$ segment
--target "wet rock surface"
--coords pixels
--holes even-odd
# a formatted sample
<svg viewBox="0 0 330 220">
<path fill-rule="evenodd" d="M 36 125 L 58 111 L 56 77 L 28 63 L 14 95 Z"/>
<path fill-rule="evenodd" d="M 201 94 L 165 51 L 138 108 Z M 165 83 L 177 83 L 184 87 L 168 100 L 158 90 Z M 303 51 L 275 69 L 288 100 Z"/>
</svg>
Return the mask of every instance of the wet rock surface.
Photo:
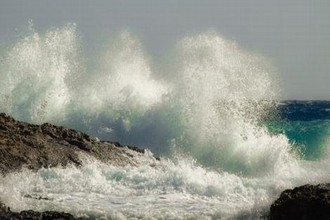
<svg viewBox="0 0 330 220">
<path fill-rule="evenodd" d="M 117 142 L 112 142 L 100 141 L 85 134 L 68 128 L 56 126 L 48 123 L 40 125 L 35 125 L 18 121 L 7 115 L 1 112 L 0 117 L 0 173 L 4 175 L 6 173 L 19 170 L 23 167 L 34 170 L 46 167 L 64 166 L 71 164 L 79 166 L 82 162 L 78 155 L 85 154 L 94 157 L 100 161 L 120 166 L 129 165 L 133 165 L 137 163 L 133 156 L 136 154 L 143 154 L 145 150 L 134 147 L 125 147 Z"/>
<path fill-rule="evenodd" d="M 48 220 L 52 219 L 55 220 L 66 220 L 83 219 L 81 218 L 76 218 L 72 215 L 68 213 L 51 211 L 39 212 L 38 212 L 31 210 L 24 211 L 18 212 L 12 212 L 9 207 L 7 207 L 3 204 L 0 201 L 0 219 L 3 220 Z"/>
<path fill-rule="evenodd" d="M 270 214 L 269 218 L 273 220 L 282 219 L 280 220 L 288 219 L 293 220 L 297 219 L 302 220 L 323 220 L 330 219 L 330 185 L 328 182 L 327 184 L 311 185 L 306 185 L 283 191 L 280 196 L 272 205 L 270 209 Z"/>
<path fill-rule="evenodd" d="M 73 165 L 78 166 L 82 166 L 81 156 L 85 154 L 103 162 L 117 166 L 134 165 L 139 165 L 137 157 L 144 155 L 144 149 L 140 149 L 135 147 L 124 146 L 117 142 L 100 141 L 85 134 L 68 128 L 57 126 L 47 123 L 40 125 L 36 125 L 18 121 L 4 113 L 0 113 L 0 175 L 5 175 L 11 172 L 19 171 L 23 168 L 37 170 L 43 167 L 51 167 Z M 29 210 L 18 212 L 14 212 L 8 207 L 0 201 L 0 219 L 39 219 L 77 219 L 72 215 L 67 213 L 51 211 L 40 212 Z M 35 199 L 48 199 L 46 198 L 36 198 L 32 195 L 25 195 Z"/>
</svg>

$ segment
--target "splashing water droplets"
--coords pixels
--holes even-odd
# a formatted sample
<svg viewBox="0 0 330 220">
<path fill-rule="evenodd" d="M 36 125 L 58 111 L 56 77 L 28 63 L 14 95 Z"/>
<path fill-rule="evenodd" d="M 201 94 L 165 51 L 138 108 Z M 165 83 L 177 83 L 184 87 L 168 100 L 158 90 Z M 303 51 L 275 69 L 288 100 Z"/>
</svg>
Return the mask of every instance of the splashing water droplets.
<svg viewBox="0 0 330 220">
<path fill-rule="evenodd" d="M 202 163 L 234 171 L 251 173 L 257 167 L 266 167 L 262 163 L 268 163 L 263 152 L 267 152 L 272 139 L 263 128 L 257 126 L 258 121 L 269 111 L 273 109 L 276 95 L 272 79 L 272 73 L 263 69 L 260 63 L 264 63 L 263 59 L 240 50 L 236 45 L 220 37 L 215 33 L 208 33 L 186 38 L 181 43 L 179 48 L 182 59 L 182 68 L 178 78 L 174 98 L 179 99 L 177 108 L 179 112 L 181 121 L 187 129 L 184 141 L 189 140 L 188 144 L 178 143 L 189 149 Z M 286 146 L 282 149 L 276 148 L 280 151 L 287 151 Z"/>
<path fill-rule="evenodd" d="M 51 122 L 72 127 L 104 139 L 110 139 L 141 146 L 148 146 L 154 151 L 170 157 L 157 162 L 155 166 L 125 167 L 113 167 L 93 160 L 87 161 L 80 167 L 42 169 L 35 173 L 26 170 L 0 178 L 0 198 L 14 209 L 33 208 L 40 210 L 54 209 L 91 217 L 120 218 L 124 216 L 134 218 L 162 217 L 203 218 L 230 218 L 241 215 L 260 217 L 258 212 L 268 206 L 281 190 L 298 184 L 329 179 L 329 171 L 321 169 L 327 165 L 328 160 L 311 162 L 300 160 L 293 151 L 285 135 L 272 135 L 259 123 L 277 110 L 278 87 L 273 68 L 264 58 L 241 49 L 234 43 L 212 31 L 180 40 L 170 64 L 175 63 L 177 68 L 169 73 L 162 69 L 165 75 L 157 74 L 141 43 L 130 33 L 124 31 L 113 38 L 100 56 L 82 58 L 81 42 L 73 23 L 63 27 L 51 29 L 42 34 L 35 32 L 32 27 L 27 35 L 15 43 L 0 61 L 0 110 L 10 114 L 18 119 L 38 123 Z M 32 200 L 33 195 L 51 198 L 47 200 Z M 87 65 L 88 58 L 98 64 L 91 67 Z M 149 160 L 151 155 L 145 155 L 140 161 Z"/>
<path fill-rule="evenodd" d="M 43 35 L 36 33 L 32 33 L 16 43 L 4 61 L 1 65 L 2 76 L 0 93 L 8 96 L 7 103 L 1 108 L 5 108 L 14 115 L 22 119 L 35 122 L 50 121 L 57 119 L 63 119 L 70 97 L 70 92 L 65 82 L 70 75 L 74 73 L 76 65 L 71 57 L 76 56 L 77 49 L 75 29 L 75 25 L 69 25 L 64 28 L 52 30 L 47 32 Z"/>
</svg>

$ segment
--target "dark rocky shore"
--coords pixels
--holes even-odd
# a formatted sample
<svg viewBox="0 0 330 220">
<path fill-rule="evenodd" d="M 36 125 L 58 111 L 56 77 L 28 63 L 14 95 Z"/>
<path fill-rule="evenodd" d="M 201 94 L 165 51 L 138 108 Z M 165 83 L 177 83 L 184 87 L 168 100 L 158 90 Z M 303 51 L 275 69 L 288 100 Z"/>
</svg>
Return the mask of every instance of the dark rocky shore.
<svg viewBox="0 0 330 220">
<path fill-rule="evenodd" d="M 139 165 L 139 160 L 136 158 L 143 155 L 144 150 L 136 147 L 126 147 L 116 142 L 100 141 L 85 134 L 74 130 L 49 124 L 35 125 L 14 120 L 13 118 L 1 112 L 0 117 L 0 175 L 5 175 L 11 172 L 19 171 L 23 168 L 37 170 L 43 167 L 53 167 L 60 166 L 64 167 L 68 165 L 80 166 L 84 163 L 81 159 L 84 154 L 95 158 L 103 162 L 118 166 L 133 165 Z M 307 185 L 284 191 L 276 201 L 271 206 L 268 218 L 272 220 L 285 219 L 297 219 L 301 220 L 318 219 L 330 219 L 330 184 L 321 184 L 319 185 Z M 66 213 L 50 211 L 42 212 L 30 211 L 14 212 L 8 207 L 0 201 L 0 219 L 76 219 L 73 215 Z"/>
<path fill-rule="evenodd" d="M 18 212 L 12 212 L 9 207 L 7 207 L 3 204 L 0 201 L 0 219 L 3 220 L 7 219 L 14 220 L 19 220 L 23 219 L 30 220 L 46 220 L 51 219 L 62 220 L 66 220 L 83 219 L 81 218 L 76 218 L 72 215 L 68 213 L 60 212 L 48 211 L 42 212 L 38 212 L 31 210 L 24 211 Z"/>
<path fill-rule="evenodd" d="M 309 185 L 306 185 L 283 191 L 278 199 L 271 205 L 270 212 L 270 219 L 274 220 L 330 220 L 330 184 Z"/>
<path fill-rule="evenodd" d="M 137 153 L 141 155 L 145 151 L 136 147 L 125 147 L 116 142 L 99 141 L 98 139 L 92 138 L 85 134 L 71 129 L 52 125 L 48 123 L 40 125 L 35 125 L 14 120 L 13 118 L 1 112 L 0 117 L 0 173 L 5 174 L 9 172 L 20 170 L 23 167 L 34 170 L 44 167 L 66 166 L 69 164 L 80 166 L 82 162 L 79 156 L 85 154 L 94 157 L 100 161 L 120 166 L 129 164 L 134 165 L 139 162 L 132 156 Z"/>
<path fill-rule="evenodd" d="M 116 142 L 101 141 L 95 138 L 90 137 L 83 133 L 67 128 L 52 125 L 48 123 L 40 125 L 35 125 L 23 122 L 17 121 L 4 113 L 0 113 L 0 175 L 5 175 L 11 172 L 19 171 L 23 168 L 31 169 L 35 171 L 43 167 L 53 167 L 60 166 L 64 167 L 68 165 L 81 166 L 83 162 L 81 159 L 85 155 L 96 158 L 97 160 L 117 166 L 133 165 L 139 165 L 138 157 L 143 155 L 144 150 L 136 147 L 124 146 Z M 0 201 L 0 219 L 75 219 L 71 214 L 49 211 L 40 213 L 31 210 L 19 212 L 13 212 Z"/>
</svg>

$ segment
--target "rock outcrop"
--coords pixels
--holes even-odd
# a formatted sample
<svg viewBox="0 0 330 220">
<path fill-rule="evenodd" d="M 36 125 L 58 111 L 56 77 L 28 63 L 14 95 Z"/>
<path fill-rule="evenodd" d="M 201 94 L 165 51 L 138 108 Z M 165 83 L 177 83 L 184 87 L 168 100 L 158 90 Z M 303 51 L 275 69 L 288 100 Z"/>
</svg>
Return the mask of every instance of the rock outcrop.
<svg viewBox="0 0 330 220">
<path fill-rule="evenodd" d="M 0 113 L 0 175 L 5 175 L 11 172 L 18 171 L 24 167 L 30 169 L 37 170 L 43 167 L 53 167 L 60 166 L 64 167 L 70 164 L 77 166 L 82 165 L 81 158 L 84 154 L 103 162 L 118 166 L 131 165 L 139 165 L 139 157 L 142 157 L 145 151 L 136 147 L 123 146 L 117 142 L 113 142 L 101 141 L 96 138 L 92 138 L 85 134 L 68 128 L 52 125 L 48 123 L 40 125 L 35 125 L 23 122 L 17 121 L 4 113 Z M 12 211 L 0 201 L 0 219 L 77 219 L 72 215 L 67 213 L 51 211 L 39 212 L 31 210 L 16 212 Z"/>
<path fill-rule="evenodd" d="M 306 185 L 283 191 L 280 196 L 272 205 L 270 209 L 270 214 L 269 218 L 272 220 L 277 220 L 279 219 L 284 220 L 288 219 L 293 220 L 326 220 L 330 219 L 330 184 L 309 185 Z"/>
<path fill-rule="evenodd" d="M 95 138 L 92 138 L 85 134 L 71 129 L 52 125 L 48 123 L 40 125 L 35 125 L 14 120 L 13 118 L 1 112 L 0 117 L 0 174 L 4 174 L 21 169 L 23 167 L 35 170 L 45 167 L 64 166 L 71 164 L 79 166 L 82 162 L 78 156 L 82 154 L 87 154 L 96 158 L 100 161 L 120 166 L 131 164 L 132 165 L 139 163 L 135 160 L 134 155 L 142 155 L 144 150 L 134 147 L 125 147 L 116 142 L 111 142 L 101 141 Z"/>
<path fill-rule="evenodd" d="M 51 220 L 49 219 L 58 220 L 70 220 L 79 219 L 68 213 L 51 211 L 39 212 L 38 212 L 31 210 L 24 211 L 18 212 L 12 212 L 9 207 L 7 207 L 3 204 L 0 201 L 0 219 L 3 220 L 20 220 L 24 219 L 29 220 Z"/>
</svg>

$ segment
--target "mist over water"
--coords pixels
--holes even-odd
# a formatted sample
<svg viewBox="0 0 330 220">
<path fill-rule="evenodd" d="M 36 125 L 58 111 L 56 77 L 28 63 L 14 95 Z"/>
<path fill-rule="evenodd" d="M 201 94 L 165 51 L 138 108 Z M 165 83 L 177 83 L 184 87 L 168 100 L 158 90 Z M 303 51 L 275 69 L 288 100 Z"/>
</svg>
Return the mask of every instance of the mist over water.
<svg viewBox="0 0 330 220">
<path fill-rule="evenodd" d="M 241 49 L 238 45 L 215 32 L 208 32 L 186 37 L 178 41 L 173 50 L 173 58 L 168 59 L 170 68 L 155 71 L 154 62 L 134 35 L 126 31 L 119 33 L 94 58 L 87 55 L 74 23 L 60 28 L 53 28 L 43 33 L 34 32 L 32 25 L 25 35 L 1 52 L 0 67 L 0 111 L 5 112 L 20 120 L 36 123 L 49 122 L 74 128 L 100 138 L 147 148 L 165 158 L 153 167 L 147 166 L 118 168 L 89 159 L 82 168 L 60 168 L 44 169 L 34 174 L 27 170 L 0 178 L 0 199 L 15 209 L 60 210 L 69 211 L 78 215 L 101 216 L 117 219 L 128 217 L 197 217 L 234 218 L 240 216 L 258 217 L 283 189 L 301 184 L 330 180 L 329 172 L 321 168 L 328 164 L 328 155 L 314 161 L 303 160 L 284 134 L 271 134 L 262 122 L 276 115 L 279 96 L 279 86 L 275 70 L 265 58 Z M 24 197 L 27 193 L 45 196 L 51 200 L 35 200 Z M 10 197 L 7 191 L 14 192 L 15 196 Z"/>
</svg>

